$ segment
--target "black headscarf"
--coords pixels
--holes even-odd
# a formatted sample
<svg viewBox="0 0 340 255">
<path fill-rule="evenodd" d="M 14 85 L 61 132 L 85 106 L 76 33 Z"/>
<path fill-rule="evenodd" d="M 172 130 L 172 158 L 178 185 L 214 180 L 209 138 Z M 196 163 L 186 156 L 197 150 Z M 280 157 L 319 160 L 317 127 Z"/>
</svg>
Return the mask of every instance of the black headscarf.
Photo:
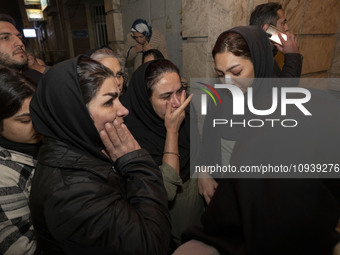
<svg viewBox="0 0 340 255">
<path fill-rule="evenodd" d="M 105 160 L 109 160 L 101 151 L 104 147 L 98 132 L 90 115 L 83 99 L 78 81 L 77 70 L 77 65 L 78 61 L 81 56 L 56 64 L 41 80 L 30 105 L 30 112 L 35 130 L 46 137 L 52 138 L 60 140 L 69 145 L 82 151 Z"/>
<path fill-rule="evenodd" d="M 223 104 L 223 108 L 217 108 L 212 105 L 208 110 L 209 114 L 206 117 L 203 128 L 203 136 L 202 140 L 203 144 L 203 148 L 201 157 L 201 165 L 210 165 L 213 163 L 221 162 L 221 154 L 215 151 L 219 152 L 221 147 L 221 138 L 229 140 L 236 141 L 240 131 L 240 126 L 228 127 L 222 125 L 212 128 L 213 119 L 223 118 L 237 122 L 241 122 L 245 116 L 239 115 L 233 115 L 233 100 L 231 94 L 224 90 L 220 93 Z M 271 50 L 270 42 L 266 33 L 262 29 L 257 26 L 241 26 L 230 29 L 222 33 L 234 32 L 240 34 L 244 39 L 248 45 L 254 69 L 255 80 L 251 86 L 253 89 L 254 105 L 256 105 L 260 98 L 270 90 L 273 84 L 269 84 L 266 78 L 270 78 L 273 77 L 273 61 L 274 61 Z M 248 108 L 245 104 L 245 115 L 247 115 Z M 217 149 L 215 150 L 211 150 L 212 145 Z"/>
<path fill-rule="evenodd" d="M 273 64 L 274 60 L 272 55 L 270 42 L 266 33 L 260 27 L 256 26 L 240 26 L 231 29 L 225 32 L 235 32 L 239 34 L 244 38 L 247 43 L 250 50 L 252 64 L 253 62 L 255 78 L 269 78 L 273 77 Z M 251 85 L 254 87 L 255 84 Z"/>
<path fill-rule="evenodd" d="M 245 40 L 249 48 L 254 69 L 254 74 L 255 80 L 251 86 L 253 89 L 254 105 L 256 105 L 259 97 L 266 93 L 272 86 L 266 82 L 267 80 L 262 78 L 269 78 L 273 77 L 273 58 L 270 46 L 270 42 L 267 35 L 260 27 L 256 26 L 241 26 L 229 30 L 226 32 L 235 32 L 241 35 Z M 225 104 L 222 109 L 223 112 L 222 116 L 227 116 L 237 121 L 244 118 L 244 116 L 236 116 L 232 114 L 232 106 L 233 100 L 229 97 L 232 96 L 228 93 L 225 97 L 226 97 Z M 226 139 L 236 140 L 239 132 L 239 128 L 224 128 L 222 132 L 222 137 Z M 248 108 L 245 104 L 246 114 Z"/>
<path fill-rule="evenodd" d="M 132 134 L 138 142 L 142 148 L 147 149 L 157 164 L 161 166 L 163 157 L 166 135 L 166 129 L 164 125 L 164 120 L 159 117 L 154 110 L 147 93 L 145 81 L 145 73 L 147 68 L 152 61 L 140 66 L 134 73 L 132 77 L 126 93 L 123 97 L 122 102 L 125 107 L 129 110 L 129 115 L 125 117 L 124 121 Z M 179 137 L 178 141 L 179 145 L 180 163 L 180 175 L 183 181 L 188 180 L 190 175 L 190 124 L 189 115 L 187 115 L 183 122 L 179 131 Z"/>
<path fill-rule="evenodd" d="M 11 150 L 23 153 L 31 156 L 35 159 L 37 159 L 38 152 L 41 145 L 41 142 L 40 142 L 36 144 L 31 144 L 19 143 L 11 141 L 1 136 L 0 137 L 0 146 L 5 148 Z"/>
</svg>

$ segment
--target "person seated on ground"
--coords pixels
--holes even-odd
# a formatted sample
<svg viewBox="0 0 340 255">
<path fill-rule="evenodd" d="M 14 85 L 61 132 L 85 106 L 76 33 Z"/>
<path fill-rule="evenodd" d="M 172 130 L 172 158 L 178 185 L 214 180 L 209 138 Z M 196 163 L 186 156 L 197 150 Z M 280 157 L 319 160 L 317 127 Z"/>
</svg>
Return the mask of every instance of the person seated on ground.
<svg viewBox="0 0 340 255">
<path fill-rule="evenodd" d="M 125 122 L 132 134 L 141 146 L 143 148 L 149 151 L 158 166 L 160 166 L 168 196 L 172 227 L 172 237 L 173 245 L 176 246 L 180 244 L 180 236 L 187 227 L 195 224 L 199 224 L 200 218 L 204 210 L 204 205 L 202 197 L 198 194 L 197 179 L 190 179 L 190 157 L 195 155 L 195 153 L 190 154 L 190 120 L 189 113 L 185 111 L 189 103 L 191 96 L 186 99 L 186 94 L 181 84 L 179 72 L 178 68 L 169 60 L 159 59 L 144 64 L 137 69 L 132 77 L 126 93 L 122 101 L 124 106 L 131 112 L 125 119 Z M 191 132 L 196 132 L 193 128 Z"/>
<path fill-rule="evenodd" d="M 164 59 L 164 56 L 163 55 L 159 50 L 155 49 L 151 49 L 149 50 L 148 50 L 143 53 L 142 62 L 142 63 L 146 63 L 146 62 L 158 59 Z"/>
<path fill-rule="evenodd" d="M 127 66 L 133 66 L 134 72 L 142 63 L 142 56 L 145 51 L 152 49 L 156 49 L 160 51 L 166 59 L 168 57 L 167 44 L 165 38 L 161 32 L 157 29 L 150 26 L 146 20 L 138 19 L 133 22 L 130 32 L 129 32 L 126 39 L 124 52 L 126 53 Z"/>
<path fill-rule="evenodd" d="M 36 247 L 36 241 L 34 236 L 33 225 L 31 221 L 29 206 L 29 196 L 31 185 L 31 179 L 33 175 L 40 143 L 42 138 L 33 128 L 30 116 L 29 105 L 35 89 L 34 85 L 23 76 L 9 69 L 1 68 L 0 71 L 0 185 L 1 195 L 0 210 L 1 214 L 0 225 L 0 254 L 30 255 L 35 253 Z"/>
<path fill-rule="evenodd" d="M 183 241 L 197 240 L 215 248 L 221 254 L 332 254 L 333 247 L 340 241 L 340 234 L 336 231 L 340 213 L 340 187 L 337 169 L 332 179 L 323 179 L 321 171 L 317 172 L 315 167 L 323 165 L 329 174 L 324 178 L 332 177 L 330 170 L 331 166 L 339 166 L 340 140 L 338 133 L 340 129 L 340 101 L 325 92 L 305 89 L 311 94 L 310 100 L 303 105 L 312 115 L 301 114 L 301 108 L 289 107 L 283 118 L 297 121 L 299 125 L 292 127 L 266 125 L 259 127 L 251 126 L 237 129 L 236 140 L 228 165 L 235 168 L 235 175 L 231 172 L 225 174 L 225 178 L 220 180 L 202 219 L 203 228 L 194 226 L 183 234 Z M 253 92 L 253 104 L 258 109 L 269 109 L 272 104 L 272 89 L 278 80 L 261 78 L 271 77 L 273 72 L 272 56 L 269 39 L 261 28 L 254 26 L 245 26 L 232 29 L 224 32 L 218 37 L 213 50 L 216 71 L 220 77 L 230 76 L 228 81 L 245 94 L 251 87 Z M 270 175 L 242 171 L 243 168 L 270 166 L 276 169 L 281 167 L 298 166 L 306 169 L 296 176 L 293 172 L 283 171 L 277 176 L 278 170 Z M 246 122 L 253 119 L 260 121 L 267 119 L 282 119 L 281 107 L 277 107 L 271 115 L 260 116 L 249 112 L 243 116 Z M 223 101 L 223 117 L 235 120 L 239 115 L 228 113 L 230 105 Z M 185 254 L 184 247 L 202 246 L 195 241 L 182 246 L 174 255 L 191 254 L 189 249 Z M 216 132 L 211 136 L 230 138 L 230 130 L 226 128 L 221 132 Z M 221 144 L 216 147 L 209 146 L 208 150 L 221 151 Z M 298 98 L 302 96 L 293 94 L 289 97 Z M 220 154 L 222 158 L 228 156 L 225 152 Z M 215 255 L 216 250 L 208 249 Z"/>
<path fill-rule="evenodd" d="M 123 122 L 123 118 L 128 114 L 128 110 L 120 103 L 118 86 L 111 70 L 91 58 L 80 56 L 57 64 L 46 74 L 38 87 L 30 106 L 33 125 L 38 132 L 44 135 L 44 142 L 39 152 L 37 167 L 32 183 L 30 202 L 33 223 L 37 234 L 38 245 L 44 254 L 147 254 L 162 255 L 167 253 L 170 236 L 170 221 L 166 196 L 161 174 L 148 152 L 140 147 Z"/>
<path fill-rule="evenodd" d="M 117 81 L 118 87 L 120 91 L 120 96 L 126 91 L 127 83 L 127 75 L 125 72 L 125 59 L 119 54 L 114 51 L 110 48 L 106 46 L 93 51 L 90 56 L 93 59 L 99 62 L 110 69 L 113 73 Z"/>
</svg>

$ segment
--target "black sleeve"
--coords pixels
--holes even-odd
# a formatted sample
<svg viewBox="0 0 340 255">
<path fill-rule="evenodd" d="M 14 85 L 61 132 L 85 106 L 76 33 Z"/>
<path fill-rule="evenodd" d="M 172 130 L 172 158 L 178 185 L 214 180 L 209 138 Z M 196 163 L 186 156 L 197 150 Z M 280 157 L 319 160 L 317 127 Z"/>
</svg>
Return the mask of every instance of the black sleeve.
<svg viewBox="0 0 340 255">
<path fill-rule="evenodd" d="M 301 54 L 295 53 L 288 53 L 284 55 L 284 64 L 282 70 L 279 67 L 276 61 L 274 61 L 274 73 L 277 77 L 288 78 L 299 78 L 301 75 L 303 57 Z"/>
<path fill-rule="evenodd" d="M 53 194 L 45 206 L 45 215 L 49 229 L 63 250 L 64 254 L 148 254 L 161 255 L 167 253 L 170 236 L 170 219 L 167 204 L 167 196 L 158 167 L 145 150 L 139 150 L 127 154 L 117 160 L 113 166 L 120 175 L 112 171 L 110 184 L 100 181 L 95 178 L 65 186 Z"/>
</svg>

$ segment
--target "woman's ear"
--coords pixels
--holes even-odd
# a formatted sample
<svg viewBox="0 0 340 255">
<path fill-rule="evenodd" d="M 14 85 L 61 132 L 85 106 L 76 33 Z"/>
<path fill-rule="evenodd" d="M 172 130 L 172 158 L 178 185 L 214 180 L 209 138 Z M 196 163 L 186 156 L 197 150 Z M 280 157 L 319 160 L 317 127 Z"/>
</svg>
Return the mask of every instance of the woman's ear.
<svg viewBox="0 0 340 255">
<path fill-rule="evenodd" d="M 27 55 L 28 65 L 29 67 L 33 65 L 35 61 L 34 57 L 31 55 Z"/>
<path fill-rule="evenodd" d="M 264 24 L 262 28 L 263 28 L 264 31 L 266 31 L 270 25 L 268 24 Z"/>
</svg>

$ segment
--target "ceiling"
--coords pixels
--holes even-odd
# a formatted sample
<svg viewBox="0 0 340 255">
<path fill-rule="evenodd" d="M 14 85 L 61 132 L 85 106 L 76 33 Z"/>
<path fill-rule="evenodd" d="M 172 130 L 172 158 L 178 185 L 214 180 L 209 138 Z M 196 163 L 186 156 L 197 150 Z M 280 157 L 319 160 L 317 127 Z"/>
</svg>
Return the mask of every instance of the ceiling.
<svg viewBox="0 0 340 255">
<path fill-rule="evenodd" d="M 0 13 L 3 13 L 8 14 L 14 18 L 16 22 L 18 30 L 22 30 L 23 26 L 23 24 L 19 6 L 19 1 L 21 0 L 13 0 L 11 1 L 1 1 L 0 9 Z"/>
</svg>

